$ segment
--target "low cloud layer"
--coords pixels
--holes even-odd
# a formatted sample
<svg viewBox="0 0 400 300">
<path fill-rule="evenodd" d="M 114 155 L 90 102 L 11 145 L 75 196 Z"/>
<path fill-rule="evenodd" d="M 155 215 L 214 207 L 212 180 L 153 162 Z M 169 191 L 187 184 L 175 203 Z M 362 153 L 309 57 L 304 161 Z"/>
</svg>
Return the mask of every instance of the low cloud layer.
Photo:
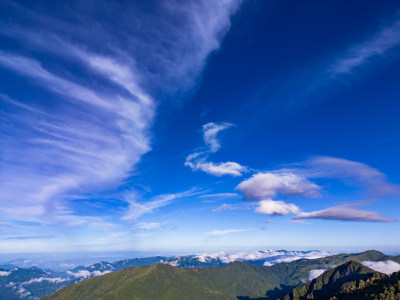
<svg viewBox="0 0 400 300">
<path fill-rule="evenodd" d="M 376 271 L 383 273 L 388 274 L 388 275 L 398 271 L 400 271 L 400 264 L 391 260 L 386 260 L 388 261 L 377 261 L 379 262 L 371 261 L 363 261 L 362 264 Z"/>
<path fill-rule="evenodd" d="M 309 276 L 308 280 L 310 281 L 318 277 L 323 273 L 326 271 L 323 269 L 314 269 L 309 272 Z"/>
<path fill-rule="evenodd" d="M 93 271 L 91 272 L 87 270 L 80 270 L 76 272 L 67 271 L 67 275 L 68 274 L 77 278 L 85 278 L 83 279 L 89 278 L 106 274 L 112 272 L 110 271 Z"/>
<path fill-rule="evenodd" d="M 264 251 L 255 251 L 247 252 L 227 253 L 223 252 L 209 253 L 203 253 L 196 256 L 201 262 L 205 262 L 209 261 L 213 259 L 218 259 L 225 263 L 229 263 L 235 261 L 265 261 L 263 265 L 267 266 L 283 262 L 289 262 L 300 259 L 304 258 L 311 259 L 315 259 L 331 255 L 331 253 L 323 251 L 284 251 L 266 250 Z"/>
</svg>

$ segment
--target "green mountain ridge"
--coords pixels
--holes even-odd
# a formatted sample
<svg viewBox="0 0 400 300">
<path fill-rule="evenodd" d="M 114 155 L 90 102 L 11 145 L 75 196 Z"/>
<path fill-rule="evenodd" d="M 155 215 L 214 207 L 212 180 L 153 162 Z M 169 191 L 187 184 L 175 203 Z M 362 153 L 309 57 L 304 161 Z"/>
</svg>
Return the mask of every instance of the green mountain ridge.
<svg viewBox="0 0 400 300">
<path fill-rule="evenodd" d="M 311 270 L 320 269 L 330 269 L 316 279 L 320 290 L 325 289 L 328 284 L 333 282 L 335 288 L 326 290 L 326 294 L 345 290 L 346 282 L 367 280 L 371 277 L 382 278 L 386 276 L 360 264 L 363 261 L 383 261 L 388 260 L 399 261 L 399 257 L 389 256 L 377 251 L 367 251 L 362 253 L 350 254 L 342 254 L 316 259 L 303 259 L 287 263 L 282 263 L 271 266 L 252 265 L 241 262 L 235 262 L 220 267 L 198 268 L 177 268 L 167 264 L 158 264 L 150 266 L 133 267 L 96 277 L 88 279 L 58 291 L 44 298 L 45 300 L 82 299 L 196 299 L 262 299 L 269 300 L 282 298 L 307 280 Z"/>
<path fill-rule="evenodd" d="M 240 296 L 262 297 L 266 291 L 279 285 L 279 280 L 269 268 L 238 262 L 234 262 L 218 268 L 207 268 L 195 269 L 177 268 L 164 264 L 157 264 L 151 267 L 134 267 L 85 280 L 48 296 L 42 299 L 167 299 L 236 299 Z"/>
<path fill-rule="evenodd" d="M 309 282 L 296 287 L 293 291 L 284 297 L 283 300 L 327 299 L 328 299 L 337 294 L 344 292 L 349 292 L 353 287 L 358 285 L 362 281 L 368 281 L 377 278 L 381 278 L 386 275 L 375 271 L 355 261 L 350 261 L 337 267 L 324 272 L 323 274 Z"/>
</svg>

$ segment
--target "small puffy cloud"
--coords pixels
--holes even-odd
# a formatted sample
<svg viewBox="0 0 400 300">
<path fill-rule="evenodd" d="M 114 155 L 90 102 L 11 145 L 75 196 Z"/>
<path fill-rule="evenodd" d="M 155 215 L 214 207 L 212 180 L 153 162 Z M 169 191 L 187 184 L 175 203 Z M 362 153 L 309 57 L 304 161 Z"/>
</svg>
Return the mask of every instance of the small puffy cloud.
<svg viewBox="0 0 400 300">
<path fill-rule="evenodd" d="M 4 271 L 0 271 L 0 277 L 3 276 L 7 276 L 11 274 L 11 272 Z"/>
<path fill-rule="evenodd" d="M 209 151 L 212 152 L 217 152 L 220 148 L 221 146 L 218 139 L 217 138 L 218 133 L 221 131 L 231 127 L 235 125 L 230 123 L 225 122 L 219 123 L 210 122 L 202 126 L 203 132 L 203 138 L 206 145 L 209 146 Z"/>
<path fill-rule="evenodd" d="M 362 264 L 376 271 L 383 273 L 388 274 L 388 275 L 395 272 L 400 271 L 400 264 L 391 260 L 386 260 L 388 261 L 380 261 L 376 262 L 372 261 L 363 261 Z"/>
<path fill-rule="evenodd" d="M 236 189 L 241 191 L 244 195 L 245 199 L 250 200 L 256 200 L 266 198 L 270 199 L 279 194 L 287 196 L 296 195 L 315 197 L 319 195 L 320 186 L 319 186 L 302 176 L 291 173 L 275 173 L 267 172 L 265 173 L 257 173 L 250 178 L 240 183 L 236 188 Z"/>
<path fill-rule="evenodd" d="M 306 213 L 308 212 L 303 212 L 294 217 L 293 220 L 310 219 L 317 219 L 334 220 L 349 221 L 372 222 L 395 222 L 396 220 L 391 218 L 387 218 L 382 216 L 378 213 L 373 211 L 368 211 L 359 209 L 346 205 L 328 208 L 328 209 L 317 211 Z"/>
<path fill-rule="evenodd" d="M 189 166 L 193 170 L 200 170 L 208 174 L 220 177 L 221 176 L 225 175 L 238 176 L 242 176 L 243 172 L 247 171 L 247 167 L 241 165 L 235 162 L 223 162 L 219 163 L 209 162 L 203 160 L 195 161 L 188 160 L 185 162 L 185 166 Z"/>
<path fill-rule="evenodd" d="M 210 153 L 214 153 L 218 151 L 221 146 L 217 138 L 217 134 L 221 131 L 233 126 L 233 124 L 224 122 L 225 123 L 215 123 L 211 122 L 203 125 L 203 138 L 206 145 L 207 149 L 203 151 L 193 153 L 187 156 L 184 165 L 190 167 L 194 172 L 199 170 L 211 175 L 218 176 L 218 177 L 226 175 L 235 176 L 242 176 L 243 173 L 247 171 L 247 167 L 243 166 L 238 163 L 229 161 L 227 162 L 221 162 L 217 163 L 208 161 L 208 157 Z"/>
<path fill-rule="evenodd" d="M 282 201 L 267 200 L 263 200 L 258 203 L 260 205 L 254 210 L 257 212 L 262 214 L 273 215 L 280 215 L 295 214 L 299 212 L 299 209 L 296 205 L 292 204 L 288 204 Z"/>
<path fill-rule="evenodd" d="M 309 276 L 308 280 L 310 281 L 318 277 L 324 273 L 326 271 L 323 269 L 314 269 L 309 272 Z"/>
<path fill-rule="evenodd" d="M 225 230 L 215 230 L 207 233 L 206 236 L 207 238 L 214 237 L 218 237 L 232 233 L 234 233 L 243 232 L 248 231 L 252 229 L 229 229 Z"/>
</svg>

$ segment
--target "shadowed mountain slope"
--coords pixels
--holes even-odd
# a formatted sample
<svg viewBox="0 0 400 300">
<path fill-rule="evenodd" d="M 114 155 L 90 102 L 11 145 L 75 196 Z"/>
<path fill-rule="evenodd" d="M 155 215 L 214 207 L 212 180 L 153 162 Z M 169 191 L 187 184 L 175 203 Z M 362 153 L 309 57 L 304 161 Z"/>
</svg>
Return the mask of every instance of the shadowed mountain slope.
<svg viewBox="0 0 400 300">
<path fill-rule="evenodd" d="M 358 287 L 362 286 L 369 282 L 388 277 L 381 273 L 375 271 L 355 261 L 349 261 L 349 262 L 327 271 L 318 277 L 309 282 L 296 287 L 293 291 L 284 297 L 283 300 L 327 299 L 336 299 L 335 296 L 342 294 L 350 293 Z"/>
</svg>

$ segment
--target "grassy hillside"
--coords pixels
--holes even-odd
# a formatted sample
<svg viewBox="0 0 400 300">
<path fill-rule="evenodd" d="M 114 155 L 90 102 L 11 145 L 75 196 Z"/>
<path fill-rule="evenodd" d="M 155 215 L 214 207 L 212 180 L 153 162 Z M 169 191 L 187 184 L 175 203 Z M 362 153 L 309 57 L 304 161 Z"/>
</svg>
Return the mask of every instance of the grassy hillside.
<svg viewBox="0 0 400 300">
<path fill-rule="evenodd" d="M 255 266 L 239 262 L 235 262 L 218 268 L 195 269 L 175 268 L 169 265 L 159 264 L 151 266 L 128 268 L 123 270 L 86 280 L 57 292 L 44 298 L 48 300 L 53 299 L 136 299 L 230 299 L 235 299 L 239 296 L 262 297 L 267 291 L 279 286 L 280 282 L 276 275 L 268 268 L 261 266 Z"/>
</svg>

